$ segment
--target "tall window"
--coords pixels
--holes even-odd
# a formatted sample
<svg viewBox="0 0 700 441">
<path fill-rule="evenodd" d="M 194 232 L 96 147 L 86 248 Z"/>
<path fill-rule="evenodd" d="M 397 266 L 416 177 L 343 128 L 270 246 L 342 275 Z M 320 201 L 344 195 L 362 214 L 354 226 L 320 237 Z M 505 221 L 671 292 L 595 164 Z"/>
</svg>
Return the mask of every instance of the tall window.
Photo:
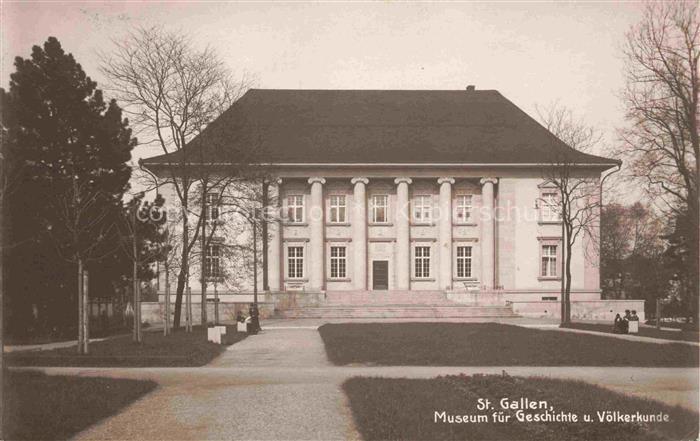
<svg viewBox="0 0 700 441">
<path fill-rule="evenodd" d="M 208 222 L 217 222 L 219 218 L 219 204 L 220 202 L 218 193 L 209 192 L 205 196 L 205 217 Z"/>
<path fill-rule="evenodd" d="M 330 196 L 330 212 L 329 214 L 331 223 L 342 223 L 346 222 L 346 197 L 341 195 Z"/>
<path fill-rule="evenodd" d="M 432 205 L 431 202 L 431 197 L 426 195 L 423 195 L 414 197 L 414 207 L 413 211 L 414 215 L 414 222 L 429 222 L 431 218 Z"/>
<path fill-rule="evenodd" d="M 456 197 L 456 223 L 467 223 L 471 221 L 472 213 L 472 195 L 462 195 Z"/>
<path fill-rule="evenodd" d="M 547 221 L 557 221 L 561 220 L 559 208 L 559 198 L 557 192 L 553 191 L 546 191 L 542 193 L 541 198 L 542 201 L 540 210 L 541 220 L 546 222 Z"/>
<path fill-rule="evenodd" d="M 388 220 L 388 195 L 374 195 L 372 198 L 372 222 L 377 223 L 386 223 Z"/>
<path fill-rule="evenodd" d="M 342 246 L 332 246 L 330 249 L 330 274 L 331 278 L 336 279 L 341 279 L 346 277 L 346 247 Z"/>
<path fill-rule="evenodd" d="M 287 218 L 289 222 L 298 223 L 302 223 L 304 220 L 304 214 L 303 195 L 291 195 L 287 197 Z"/>
<path fill-rule="evenodd" d="M 415 278 L 430 278 L 430 247 L 418 246 L 420 247 L 415 247 L 414 272 Z"/>
<path fill-rule="evenodd" d="M 205 263 L 204 276 L 207 278 L 216 278 L 221 277 L 221 268 L 220 264 L 221 256 L 221 249 L 219 244 L 214 244 L 206 246 L 205 257 Z"/>
<path fill-rule="evenodd" d="M 472 246 L 457 246 L 457 278 L 472 278 Z"/>
<path fill-rule="evenodd" d="M 542 245 L 542 249 L 541 260 L 542 258 L 541 275 L 543 277 L 557 277 L 557 245 Z"/>
<path fill-rule="evenodd" d="M 303 263 L 304 258 L 303 254 L 303 247 L 291 246 L 293 247 L 288 247 L 288 278 L 293 279 L 298 279 L 303 278 L 304 274 L 303 267 Z"/>
</svg>

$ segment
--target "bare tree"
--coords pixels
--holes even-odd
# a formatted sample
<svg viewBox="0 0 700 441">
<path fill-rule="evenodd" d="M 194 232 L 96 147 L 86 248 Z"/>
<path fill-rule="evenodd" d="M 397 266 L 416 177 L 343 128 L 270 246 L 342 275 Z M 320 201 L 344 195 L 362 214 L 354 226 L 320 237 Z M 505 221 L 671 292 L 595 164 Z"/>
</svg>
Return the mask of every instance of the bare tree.
<svg viewBox="0 0 700 441">
<path fill-rule="evenodd" d="M 561 298 L 561 324 L 568 324 L 571 320 L 570 296 L 572 280 L 571 267 L 573 246 L 579 238 L 586 234 L 596 243 L 599 224 L 602 199 L 599 176 L 582 167 L 581 153 L 589 152 L 602 141 L 602 135 L 593 128 L 576 119 L 571 111 L 555 103 L 545 109 L 537 109 L 542 124 L 554 135 L 549 155 L 551 161 L 543 167 L 542 174 L 546 185 L 551 187 L 557 193 L 557 200 L 540 200 L 537 204 L 544 204 L 555 214 L 562 227 Z M 571 148 L 563 148 L 558 140 L 562 141 Z"/>
<path fill-rule="evenodd" d="M 670 293 L 672 272 L 664 258 L 665 245 L 662 216 L 655 212 L 647 205 L 640 202 L 628 206 L 612 203 L 606 204 L 601 214 L 601 237 L 600 242 L 602 290 L 604 298 L 622 299 L 626 298 L 647 299 L 647 311 L 651 312 L 657 298 L 664 298 Z"/>
<path fill-rule="evenodd" d="M 144 193 L 140 193 L 130 201 L 120 213 L 119 220 L 119 242 L 124 253 L 133 264 L 132 275 L 132 293 L 134 314 L 133 331 L 133 340 L 138 343 L 142 343 L 141 321 L 141 286 L 142 274 L 144 270 L 143 265 L 147 268 L 156 262 L 165 260 L 168 253 L 167 230 L 163 231 L 162 227 L 166 222 L 166 217 L 162 207 L 164 200 L 158 193 L 153 202 L 143 201 Z"/>
<path fill-rule="evenodd" d="M 688 218 L 691 224 L 684 240 L 689 256 L 690 267 L 684 270 L 692 287 L 689 291 L 694 300 L 688 303 L 695 306 L 697 300 L 700 265 L 698 249 L 700 238 L 698 221 L 700 204 L 698 187 L 700 164 L 700 144 L 698 130 L 698 62 L 700 58 L 700 12 L 697 2 L 690 1 L 647 2 L 642 20 L 627 33 L 624 50 L 626 86 L 621 95 L 627 110 L 626 116 L 629 126 L 619 132 L 622 142 L 618 152 L 629 159 L 630 166 L 629 175 L 635 182 L 641 182 L 654 201 L 669 215 L 668 225 L 674 225 L 679 218 Z"/>
<path fill-rule="evenodd" d="M 185 36 L 158 28 L 141 28 L 129 35 L 127 39 L 114 42 L 115 50 L 110 54 L 102 56 L 102 70 L 111 82 L 111 86 L 125 108 L 133 117 L 132 124 L 140 128 L 139 138 L 146 136 L 145 144 L 159 146 L 161 153 L 173 155 L 167 170 L 167 178 L 159 184 L 172 186 L 179 202 L 182 214 L 179 220 L 181 225 L 174 325 L 179 328 L 183 293 L 189 282 L 191 254 L 197 244 L 204 245 L 199 237 L 206 225 L 205 215 L 206 203 L 194 203 L 197 198 L 214 190 L 221 192 L 232 183 L 241 180 L 241 168 L 252 162 L 254 151 L 252 139 L 245 150 L 230 148 L 236 135 L 236 127 L 219 127 L 218 135 L 211 135 L 205 142 L 201 136 L 205 129 L 225 111 L 232 112 L 231 107 L 248 88 L 250 82 L 245 78 L 234 81 L 232 75 L 210 47 L 200 50 Z M 206 280 L 202 276 L 202 321 L 206 323 Z M 227 162 L 227 167 L 218 166 L 222 162 Z"/>
<path fill-rule="evenodd" d="M 266 276 L 265 259 L 268 224 L 278 218 L 278 213 L 268 207 L 269 203 L 276 204 L 270 196 L 266 194 L 269 190 L 269 177 L 262 172 L 250 175 L 248 179 L 236 182 L 229 186 L 225 192 L 217 193 L 207 203 L 209 207 L 205 214 L 206 219 L 212 221 L 218 228 L 202 228 L 201 238 L 203 243 L 200 252 L 213 244 L 219 244 L 235 268 L 232 268 L 242 280 L 248 280 L 254 268 L 246 262 L 253 259 L 241 258 L 242 255 L 254 254 L 259 255 L 262 266 L 262 287 L 266 290 L 265 284 Z M 227 243 L 220 242 L 221 234 L 230 237 L 244 237 L 244 243 L 231 241 Z M 252 252 L 256 242 L 252 237 L 256 235 L 262 245 L 259 253 Z M 203 252 L 200 256 L 202 269 L 207 266 L 207 257 Z M 217 219 L 209 219 L 211 213 L 215 213 Z M 206 274 L 208 270 L 201 270 Z"/>
<path fill-rule="evenodd" d="M 115 233 L 115 224 L 111 221 L 117 216 L 115 205 L 104 203 L 112 199 L 95 186 L 95 182 L 89 179 L 81 180 L 76 176 L 62 194 L 58 195 L 53 204 L 56 214 L 56 222 L 48 223 L 46 227 L 58 254 L 65 260 L 77 266 L 77 291 L 79 316 L 78 337 L 78 352 L 86 355 L 89 351 L 89 315 L 87 263 L 100 260 L 115 251 L 112 238 Z"/>
<path fill-rule="evenodd" d="M 621 132 L 623 142 L 619 152 L 630 158 L 632 176 L 642 181 L 652 195 L 663 199 L 667 208 L 677 210 L 679 201 L 688 206 L 697 206 L 697 177 L 700 143 L 698 139 L 698 61 L 700 57 L 700 24 L 697 2 L 647 2 L 643 20 L 629 31 L 624 49 L 626 85 L 622 97 L 627 108 L 626 118 L 632 124 Z"/>
</svg>

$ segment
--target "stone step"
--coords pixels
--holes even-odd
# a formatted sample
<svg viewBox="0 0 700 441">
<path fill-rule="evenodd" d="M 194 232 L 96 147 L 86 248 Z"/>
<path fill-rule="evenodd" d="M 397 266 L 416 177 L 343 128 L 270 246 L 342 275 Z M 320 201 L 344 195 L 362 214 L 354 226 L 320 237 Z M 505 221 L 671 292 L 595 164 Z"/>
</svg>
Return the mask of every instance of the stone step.
<svg viewBox="0 0 700 441">
<path fill-rule="evenodd" d="M 337 291 L 325 293 L 324 305 L 383 305 L 398 304 L 409 305 L 482 306 L 505 306 L 505 301 L 502 295 L 492 293 L 458 292 L 428 291 Z"/>
<path fill-rule="evenodd" d="M 326 303 L 330 305 L 340 304 L 359 305 L 376 305 L 399 304 L 414 304 L 418 305 L 435 304 L 441 304 L 448 305 L 452 303 L 443 291 L 342 291 L 326 292 Z"/>
<path fill-rule="evenodd" d="M 299 308 L 294 308 L 279 312 L 280 316 L 286 318 L 459 318 L 482 317 L 516 317 L 511 307 L 502 306 L 472 306 L 416 305 L 384 305 L 380 306 L 372 305 L 357 306 L 349 305 L 328 306 Z"/>
</svg>

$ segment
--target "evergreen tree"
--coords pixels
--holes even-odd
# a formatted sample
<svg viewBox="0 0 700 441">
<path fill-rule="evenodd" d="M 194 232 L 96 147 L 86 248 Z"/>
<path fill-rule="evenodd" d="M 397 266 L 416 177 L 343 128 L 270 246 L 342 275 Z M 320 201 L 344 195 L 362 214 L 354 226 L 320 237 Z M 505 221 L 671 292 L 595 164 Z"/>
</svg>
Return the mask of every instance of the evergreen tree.
<svg viewBox="0 0 700 441">
<path fill-rule="evenodd" d="M 107 253 L 110 249 L 118 247 L 118 237 L 105 235 L 106 227 L 120 211 L 123 194 L 127 190 L 131 171 L 127 162 L 136 143 L 116 101 L 106 103 L 100 90 L 71 55 L 65 53 L 57 39 L 51 36 L 42 47 L 34 46 L 29 60 L 17 56 L 8 93 L 2 91 L 8 117 L 3 116 L 3 125 L 8 124 L 3 140 L 8 166 L 16 180 L 18 190 L 7 194 L 5 209 L 7 214 L 7 288 L 10 325 L 16 331 L 31 323 L 41 323 L 56 328 L 75 323 L 77 281 L 74 264 L 66 257 L 85 249 Z M 76 238 L 61 209 L 70 210 L 70 195 L 88 197 L 91 204 L 84 204 L 81 217 L 95 233 L 83 234 Z"/>
<path fill-rule="evenodd" d="M 674 275 L 675 290 L 681 309 L 688 318 L 692 320 L 695 330 L 698 326 L 698 295 L 699 277 L 697 264 L 698 260 L 698 241 L 697 216 L 686 208 L 681 210 L 674 220 L 672 230 L 667 237 L 668 245 L 665 255 L 667 265 Z"/>
</svg>

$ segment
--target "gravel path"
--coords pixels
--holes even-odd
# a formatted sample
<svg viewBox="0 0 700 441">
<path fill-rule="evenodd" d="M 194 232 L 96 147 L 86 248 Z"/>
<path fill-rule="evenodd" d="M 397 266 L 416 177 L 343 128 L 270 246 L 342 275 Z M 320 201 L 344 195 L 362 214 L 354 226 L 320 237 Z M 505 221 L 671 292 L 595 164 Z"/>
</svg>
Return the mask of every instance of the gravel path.
<svg viewBox="0 0 700 441">
<path fill-rule="evenodd" d="M 332 369 L 327 360 L 320 336 L 314 328 L 269 330 L 248 338 L 232 346 L 214 362 L 205 368 L 175 368 L 87 370 L 72 373 L 83 375 L 133 376 L 137 378 L 152 378 L 161 385 L 159 389 L 128 407 L 121 413 L 79 434 L 76 439 L 87 440 L 173 439 L 182 440 L 222 440 L 245 439 L 268 440 L 344 440 L 361 439 L 354 427 L 346 398 L 340 387 L 345 378 L 339 376 L 305 375 L 307 369 Z"/>
<path fill-rule="evenodd" d="M 79 434 L 75 439 L 96 440 L 210 439 L 313 440 L 359 439 L 341 384 L 351 376 L 369 376 L 427 378 L 449 374 L 501 373 L 505 370 L 510 375 L 577 379 L 596 384 L 627 394 L 658 400 L 698 411 L 698 369 L 692 368 L 501 367 L 334 366 L 329 363 L 315 323 L 288 322 L 269 323 L 264 333 L 250 337 L 232 346 L 209 366 L 197 368 L 32 368 L 49 374 L 148 379 L 157 381 L 160 387 L 110 418 Z"/>
</svg>

